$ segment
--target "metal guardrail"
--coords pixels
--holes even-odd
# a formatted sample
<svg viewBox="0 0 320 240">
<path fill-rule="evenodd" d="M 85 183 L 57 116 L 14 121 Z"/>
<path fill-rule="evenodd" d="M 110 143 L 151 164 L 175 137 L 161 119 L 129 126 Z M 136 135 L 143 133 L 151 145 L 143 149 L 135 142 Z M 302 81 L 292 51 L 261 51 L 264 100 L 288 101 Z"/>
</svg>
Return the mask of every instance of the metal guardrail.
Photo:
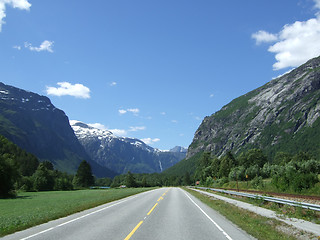
<svg viewBox="0 0 320 240">
<path fill-rule="evenodd" d="M 255 194 L 246 193 L 242 192 L 238 192 L 234 191 L 226 190 L 212 188 L 200 187 L 194 187 L 196 188 L 206 190 L 210 190 L 227 194 L 241 196 L 256 199 L 260 199 L 266 201 L 278 203 L 292 206 L 305 208 L 308 209 L 318 211 L 320 211 L 320 205 L 313 204 L 284 199 L 271 197 Z"/>
</svg>

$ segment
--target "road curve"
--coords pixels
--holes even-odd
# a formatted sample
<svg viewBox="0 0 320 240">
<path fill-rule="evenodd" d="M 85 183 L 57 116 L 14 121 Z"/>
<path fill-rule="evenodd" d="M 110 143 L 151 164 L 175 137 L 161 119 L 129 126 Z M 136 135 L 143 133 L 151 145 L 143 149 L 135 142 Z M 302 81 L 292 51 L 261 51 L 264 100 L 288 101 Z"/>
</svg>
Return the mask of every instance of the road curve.
<svg viewBox="0 0 320 240">
<path fill-rule="evenodd" d="M 76 240 L 104 239 L 119 240 L 123 239 L 127 240 L 144 239 L 148 240 L 175 239 L 184 239 L 182 240 L 194 239 L 241 240 L 253 238 L 213 210 L 185 191 L 179 188 L 162 188 L 143 193 L 110 203 L 79 213 L 41 225 L 4 237 L 3 240 L 19 239 L 24 240 L 40 240 L 38 239 L 54 240 L 58 239 L 65 240 L 78 239 Z"/>
</svg>

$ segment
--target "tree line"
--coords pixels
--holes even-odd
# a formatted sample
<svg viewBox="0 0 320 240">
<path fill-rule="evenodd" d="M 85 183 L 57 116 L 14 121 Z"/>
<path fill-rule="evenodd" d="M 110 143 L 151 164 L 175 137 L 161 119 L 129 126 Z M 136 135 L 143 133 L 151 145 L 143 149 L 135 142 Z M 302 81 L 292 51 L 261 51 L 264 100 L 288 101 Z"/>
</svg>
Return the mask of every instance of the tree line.
<svg viewBox="0 0 320 240">
<path fill-rule="evenodd" d="M 88 187 L 94 185 L 95 180 L 92 174 L 91 166 L 85 160 L 81 162 L 75 175 L 68 174 L 54 169 L 54 167 L 52 163 L 48 161 L 41 162 L 33 155 L 23 150 L 2 136 L 0 136 L 0 197 L 9 197 L 14 196 L 16 190 L 29 191 L 39 191 L 62 190 L 71 190 L 77 188 Z"/>
<path fill-rule="evenodd" d="M 225 183 L 232 181 L 251 181 L 255 185 L 263 185 L 263 179 L 271 178 L 271 184 L 280 191 L 285 191 L 300 192 L 305 189 L 309 189 L 315 186 L 319 181 L 318 175 L 320 174 L 320 160 L 316 159 L 306 152 L 301 152 L 297 154 L 293 155 L 283 152 L 277 152 L 273 159 L 268 159 L 261 149 L 250 149 L 236 157 L 230 152 L 219 158 L 210 154 L 209 152 L 204 152 L 198 160 L 197 168 L 195 174 L 195 178 L 199 180 L 204 185 L 210 186 L 214 184 L 222 186 Z"/>
<path fill-rule="evenodd" d="M 270 179 L 273 186 L 281 191 L 287 191 L 300 192 L 305 189 L 309 189 L 315 186 L 319 182 L 320 166 L 320 161 L 307 153 L 303 152 L 293 155 L 283 152 L 278 152 L 272 160 L 268 159 L 261 149 L 252 149 L 242 153 L 236 157 L 229 151 L 224 156 L 220 157 L 215 156 L 208 152 L 204 152 L 198 157 L 196 165 L 191 167 L 196 168 L 195 174 L 190 175 L 190 171 L 185 171 L 185 175 L 163 173 L 141 174 L 135 174 L 130 172 L 117 176 L 112 179 L 108 178 L 95 178 L 92 173 L 91 166 L 84 159 L 80 164 L 77 171 L 74 175 L 55 170 L 53 164 L 47 161 L 41 162 L 33 155 L 23 150 L 2 136 L 0 136 L 0 197 L 14 196 L 16 190 L 30 191 L 72 190 L 75 189 L 87 188 L 92 186 L 115 187 L 154 187 L 171 186 L 194 185 L 197 180 L 201 185 L 212 186 L 220 186 L 231 181 L 250 181 L 254 186 L 261 187 L 264 183 L 264 179 Z"/>
<path fill-rule="evenodd" d="M 53 165 L 51 162 L 47 161 L 40 162 L 35 156 L 21 149 L 16 145 L 11 142 L 4 137 L 0 135 L 0 197 L 14 197 L 17 191 L 34 191 L 71 190 L 92 187 L 92 186 L 115 187 L 152 187 L 190 185 L 191 183 L 189 174 L 185 177 L 175 176 L 156 173 L 152 174 L 134 174 L 130 172 L 117 176 L 113 179 L 107 178 L 94 178 L 90 164 L 84 160 L 81 162 L 75 175 L 70 174 L 55 170 Z"/>
</svg>

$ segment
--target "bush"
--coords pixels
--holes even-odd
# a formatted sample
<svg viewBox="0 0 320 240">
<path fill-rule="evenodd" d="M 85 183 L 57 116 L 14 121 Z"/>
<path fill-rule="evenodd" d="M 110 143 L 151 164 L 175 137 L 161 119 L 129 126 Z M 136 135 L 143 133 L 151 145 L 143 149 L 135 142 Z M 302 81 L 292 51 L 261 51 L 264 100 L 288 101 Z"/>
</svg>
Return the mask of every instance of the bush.
<svg viewBox="0 0 320 240">
<path fill-rule="evenodd" d="M 263 178 L 260 176 L 256 176 L 251 182 L 252 186 L 257 189 L 258 188 L 264 188 Z"/>
<path fill-rule="evenodd" d="M 236 181 L 234 180 L 244 181 L 245 179 L 246 174 L 245 173 L 245 168 L 243 166 L 240 166 L 232 168 L 229 174 L 229 180 L 233 180 Z"/>
<path fill-rule="evenodd" d="M 23 191 L 34 191 L 33 186 L 33 178 L 32 176 L 28 177 L 29 176 L 23 176 L 17 184 L 16 190 L 17 189 L 19 189 Z"/>
<path fill-rule="evenodd" d="M 259 176 L 260 170 L 259 166 L 257 164 L 252 166 L 251 166 L 248 168 L 247 169 L 245 172 L 246 175 L 248 175 L 248 179 L 252 179 L 257 176 Z"/>
<path fill-rule="evenodd" d="M 209 176 L 209 178 L 208 176 L 205 183 L 205 187 L 206 185 L 208 187 L 213 185 L 214 181 L 214 179 L 213 178 Z"/>
<path fill-rule="evenodd" d="M 46 168 L 44 164 L 40 163 L 39 167 L 33 175 L 33 181 L 34 179 L 33 186 L 34 190 L 39 191 L 48 191 L 53 190 L 54 186 L 54 178 L 52 172 Z"/>
<path fill-rule="evenodd" d="M 58 177 L 60 178 L 56 178 L 55 181 L 54 190 L 59 190 L 57 191 L 61 190 L 64 191 L 69 190 L 73 190 L 73 186 L 72 181 L 71 182 L 68 178 L 62 177 Z"/>
</svg>

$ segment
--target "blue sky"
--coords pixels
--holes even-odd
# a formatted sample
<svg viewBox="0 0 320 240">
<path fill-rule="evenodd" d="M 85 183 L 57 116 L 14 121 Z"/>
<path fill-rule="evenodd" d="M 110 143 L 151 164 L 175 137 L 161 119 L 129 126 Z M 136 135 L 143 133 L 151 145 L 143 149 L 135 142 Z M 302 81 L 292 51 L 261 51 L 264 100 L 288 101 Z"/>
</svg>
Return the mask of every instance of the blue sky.
<svg viewBox="0 0 320 240">
<path fill-rule="evenodd" d="M 55 106 L 65 111 L 70 120 L 77 120 L 110 130 L 118 135 L 142 139 L 151 146 L 165 150 L 177 145 L 188 147 L 192 140 L 195 132 L 205 116 L 209 116 L 234 99 L 264 84 L 273 78 L 291 69 L 320 54 L 320 0 L 249 0 L 243 1 L 233 0 L 225 1 L 203 0 L 97 0 L 91 1 L 77 0 L 0 0 L 0 82 L 11 85 L 49 97 Z"/>
</svg>

